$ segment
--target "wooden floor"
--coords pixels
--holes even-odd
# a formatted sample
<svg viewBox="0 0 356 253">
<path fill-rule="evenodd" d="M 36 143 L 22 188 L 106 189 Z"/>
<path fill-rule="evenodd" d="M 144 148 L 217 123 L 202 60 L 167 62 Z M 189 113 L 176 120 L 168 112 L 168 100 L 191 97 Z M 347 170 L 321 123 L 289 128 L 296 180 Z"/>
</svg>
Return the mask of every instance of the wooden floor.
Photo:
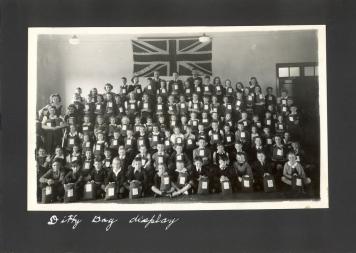
<svg viewBox="0 0 356 253">
<path fill-rule="evenodd" d="M 167 203 L 185 202 L 188 203 L 206 203 L 233 202 L 252 202 L 271 201 L 300 200 L 318 200 L 320 196 L 310 191 L 302 193 L 290 192 L 274 192 L 270 193 L 260 192 L 242 192 L 224 195 L 219 193 L 214 194 L 202 195 L 182 195 L 174 198 L 164 197 L 156 197 L 150 196 L 142 198 L 136 199 L 129 199 L 127 198 L 115 200 L 109 200 L 109 201 L 102 199 L 87 201 L 82 200 L 81 203 L 112 203 L 135 204 Z"/>
</svg>

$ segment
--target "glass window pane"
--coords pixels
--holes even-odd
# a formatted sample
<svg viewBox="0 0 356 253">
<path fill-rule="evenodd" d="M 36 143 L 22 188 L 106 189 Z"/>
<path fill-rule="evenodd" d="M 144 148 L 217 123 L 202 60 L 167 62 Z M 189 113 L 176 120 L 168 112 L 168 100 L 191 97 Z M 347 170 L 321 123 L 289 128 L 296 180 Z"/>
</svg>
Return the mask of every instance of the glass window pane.
<svg viewBox="0 0 356 253">
<path fill-rule="evenodd" d="M 280 77 L 289 77 L 289 68 L 287 67 L 282 67 L 278 69 L 279 78 Z"/>
<path fill-rule="evenodd" d="M 315 66 L 315 76 L 318 76 L 318 66 Z"/>
<path fill-rule="evenodd" d="M 314 67 L 312 66 L 306 66 L 308 67 L 304 67 L 304 75 L 307 76 L 314 76 Z"/>
<path fill-rule="evenodd" d="M 299 77 L 300 75 L 300 68 L 298 67 L 290 67 L 290 76 L 293 77 Z"/>
</svg>

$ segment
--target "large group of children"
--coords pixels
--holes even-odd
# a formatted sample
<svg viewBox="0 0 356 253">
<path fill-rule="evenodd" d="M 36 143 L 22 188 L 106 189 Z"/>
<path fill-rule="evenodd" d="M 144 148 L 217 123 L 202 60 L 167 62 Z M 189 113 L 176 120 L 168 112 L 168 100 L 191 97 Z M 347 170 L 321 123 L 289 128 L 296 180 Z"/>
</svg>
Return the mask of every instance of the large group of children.
<svg viewBox="0 0 356 253">
<path fill-rule="evenodd" d="M 67 111 L 63 116 L 61 98 L 59 94 L 51 94 L 49 104 L 39 110 L 37 125 L 37 147 L 36 151 L 37 173 L 37 200 L 42 203 L 79 201 L 85 199 L 112 199 L 167 196 L 172 198 L 184 194 L 202 194 L 262 191 L 283 191 L 287 189 L 303 190 L 312 181 L 307 175 L 305 155 L 300 145 L 302 139 L 300 121 L 297 106 L 286 90 L 282 90 L 279 98 L 275 96 L 270 86 L 264 95 L 256 78 L 252 76 L 246 88 L 240 81 L 233 87 L 231 80 L 227 80 L 222 84 L 220 77 L 199 76 L 196 70 L 183 82 L 175 72 L 169 81 L 162 79 L 156 71 L 143 87 L 136 76 L 131 79 L 131 85 L 124 76 L 117 94 L 112 92 L 113 86 L 109 83 L 105 84 L 104 93 L 100 95 L 94 87 L 86 98 L 82 97 L 82 88 L 76 88 L 72 103 L 67 107 Z"/>
</svg>

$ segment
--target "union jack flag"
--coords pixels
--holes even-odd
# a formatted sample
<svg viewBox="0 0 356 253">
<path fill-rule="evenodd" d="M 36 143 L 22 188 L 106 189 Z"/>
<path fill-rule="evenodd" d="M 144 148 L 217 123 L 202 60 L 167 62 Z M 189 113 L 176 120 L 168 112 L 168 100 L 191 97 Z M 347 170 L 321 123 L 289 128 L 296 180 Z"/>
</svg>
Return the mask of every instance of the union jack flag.
<svg viewBox="0 0 356 253">
<path fill-rule="evenodd" d="M 212 75 L 212 42 L 201 43 L 197 37 L 181 37 L 177 38 L 144 38 L 132 41 L 134 68 L 134 75 L 141 76 L 152 76 L 154 71 L 159 71 L 161 76 L 171 76 L 173 72 L 177 72 L 180 75 L 191 75 L 192 69 L 195 69 L 202 74 Z"/>
</svg>

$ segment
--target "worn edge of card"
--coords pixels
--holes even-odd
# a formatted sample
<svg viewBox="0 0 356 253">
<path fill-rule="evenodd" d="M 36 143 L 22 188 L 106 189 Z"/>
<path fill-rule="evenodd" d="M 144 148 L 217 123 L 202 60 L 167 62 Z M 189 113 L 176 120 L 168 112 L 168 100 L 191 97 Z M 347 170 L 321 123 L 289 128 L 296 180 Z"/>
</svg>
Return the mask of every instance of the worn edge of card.
<svg viewBox="0 0 356 253">
<path fill-rule="evenodd" d="M 287 26 L 245 26 L 241 27 L 235 26 L 205 27 L 114 27 L 109 28 L 101 27 L 51 28 L 28 28 L 28 109 L 27 120 L 28 124 L 27 129 L 28 138 L 27 173 L 27 211 L 152 211 L 217 210 L 236 210 L 259 209 L 293 209 L 316 208 L 329 208 L 328 169 L 327 106 L 327 86 L 326 63 L 326 25 L 289 25 Z M 317 30 L 318 40 L 319 91 L 320 146 L 320 199 L 314 200 L 253 201 L 219 202 L 204 202 L 154 203 L 132 204 L 114 203 L 110 202 L 106 203 L 87 203 L 83 202 L 62 204 L 43 204 L 37 203 L 36 196 L 36 168 L 35 164 L 36 120 L 37 78 L 37 39 L 40 34 L 131 34 L 147 35 L 157 33 L 161 34 L 188 33 L 225 32 L 271 31 L 292 31 L 295 30 Z"/>
</svg>

